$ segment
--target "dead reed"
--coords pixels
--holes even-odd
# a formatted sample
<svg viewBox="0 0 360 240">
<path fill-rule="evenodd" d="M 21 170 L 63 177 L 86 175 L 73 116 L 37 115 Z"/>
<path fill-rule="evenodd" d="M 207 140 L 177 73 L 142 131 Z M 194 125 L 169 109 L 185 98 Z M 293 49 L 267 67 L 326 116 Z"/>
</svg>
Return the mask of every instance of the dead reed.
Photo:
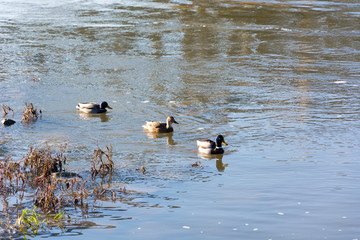
<svg viewBox="0 0 360 240">
<path fill-rule="evenodd" d="M 50 181 L 51 174 L 54 172 L 61 172 L 65 163 L 66 165 L 66 157 L 64 153 L 66 146 L 63 144 L 57 152 L 53 153 L 49 147 L 43 148 L 38 148 L 30 147 L 30 150 L 23 160 L 23 170 L 30 170 L 31 174 L 28 174 L 32 177 L 35 177 L 36 181 L 34 182 Z"/>
<path fill-rule="evenodd" d="M 38 221 L 48 218 L 45 216 L 60 214 L 65 207 L 79 207 L 85 215 L 89 208 L 87 199 L 90 195 L 94 201 L 100 199 L 105 201 L 110 200 L 115 202 L 116 200 L 125 201 L 124 195 L 128 195 L 125 187 L 118 190 L 104 188 L 102 183 L 98 184 L 96 177 L 100 176 L 102 182 L 106 176 L 109 176 L 109 182 L 114 169 L 114 163 L 112 160 L 112 146 L 106 146 L 103 150 L 98 147 L 94 150 L 92 163 L 90 171 L 93 178 L 92 187 L 87 186 L 87 181 L 77 174 L 63 171 L 67 160 L 65 153 L 66 145 L 62 145 L 55 151 L 48 146 L 44 148 L 30 147 L 29 151 L 23 159 L 19 161 L 14 161 L 11 156 L 0 161 L 0 197 L 2 196 L 4 201 L 10 196 L 21 199 L 18 207 L 22 206 L 21 202 L 25 192 L 34 192 L 33 200 L 34 210 L 25 209 L 16 221 L 13 214 L 21 210 L 12 212 L 3 204 L 4 211 L 0 216 L 0 228 L 7 227 L 9 231 L 0 233 L 0 239 L 6 235 L 11 236 L 21 233 L 25 236 L 23 237 L 36 235 L 40 227 L 44 225 Z M 12 215 L 11 219 L 4 220 L 5 214 Z M 51 221 L 55 221 L 56 216 Z"/>
<path fill-rule="evenodd" d="M 17 162 L 12 160 L 10 155 L 5 159 L 0 161 L 0 193 L 3 194 L 14 194 L 25 187 L 26 182 L 25 181 L 24 173 L 21 169 L 21 162 Z"/>
<path fill-rule="evenodd" d="M 114 169 L 114 163 L 112 160 L 112 146 L 105 146 L 107 147 L 103 150 L 98 147 L 95 151 L 94 149 L 92 164 L 91 169 L 92 177 L 94 177 L 98 175 L 102 178 L 108 175 L 112 176 L 111 175 Z M 105 159 L 102 158 L 105 156 Z"/>
<path fill-rule="evenodd" d="M 96 199 L 97 199 L 106 200 L 104 201 L 111 199 L 111 201 L 115 202 L 117 198 L 117 192 L 111 189 L 106 189 L 101 185 L 99 186 L 94 188 L 93 191 L 93 195 L 96 201 Z"/>
<path fill-rule="evenodd" d="M 32 103 L 29 103 L 25 102 L 25 109 L 23 113 L 23 118 L 22 116 L 21 122 L 27 124 L 37 121 L 39 117 L 41 117 L 42 112 L 40 109 L 38 112 L 37 108 L 34 107 Z"/>
<path fill-rule="evenodd" d="M 17 197 L 21 202 L 24 196 L 24 192 L 33 189 L 38 178 L 40 177 L 35 174 L 43 174 L 39 171 L 32 171 L 36 169 L 29 164 L 28 164 L 26 159 L 19 161 L 13 161 L 10 155 L 8 157 L 0 161 L 0 195 L 3 200 L 3 210 L 0 216 L 0 228 L 5 230 L 0 234 L 0 238 L 4 237 L 9 238 L 18 236 L 19 232 L 23 234 L 25 240 L 27 236 L 33 236 L 37 234 L 39 227 L 42 225 L 39 221 L 38 216 L 35 210 L 31 211 L 26 209 L 22 211 L 21 216 L 16 219 L 14 224 L 14 212 L 11 212 L 8 206 L 7 198 L 12 195 Z M 53 189 L 56 183 L 50 183 L 44 180 L 43 183 L 39 185 L 35 194 L 35 205 L 41 205 L 43 212 L 51 210 L 54 212 L 57 207 L 58 199 L 54 195 Z M 27 157 L 32 156 L 35 163 L 34 153 L 35 151 L 32 147 Z M 38 198 L 38 192 L 42 192 L 42 197 Z M 49 161 L 51 161 L 51 157 L 48 157 Z M 45 187 L 46 191 L 41 190 Z M 48 164 L 44 164 L 45 167 Z"/>
<path fill-rule="evenodd" d="M 203 169 L 204 168 L 202 164 L 201 165 L 201 161 L 197 161 L 193 163 L 192 162 L 191 166 L 197 168 Z"/>
<path fill-rule="evenodd" d="M 30 148 L 30 152 L 26 156 L 23 161 L 23 167 L 25 171 L 26 169 L 28 182 L 36 189 L 34 200 L 35 205 L 42 209 L 44 211 L 59 211 L 63 206 L 72 205 L 84 204 L 88 194 L 85 188 L 85 183 L 80 176 L 74 173 L 63 172 L 63 166 L 66 162 L 66 157 L 64 154 L 65 146 L 62 146 L 58 151 L 54 153 L 48 148 L 38 149 L 40 148 Z"/>
<path fill-rule="evenodd" d="M 10 111 L 11 113 L 12 111 L 12 116 L 14 116 L 14 110 L 7 106 L 8 105 L 2 104 L 3 112 L 3 117 L 6 117 Z"/>
</svg>

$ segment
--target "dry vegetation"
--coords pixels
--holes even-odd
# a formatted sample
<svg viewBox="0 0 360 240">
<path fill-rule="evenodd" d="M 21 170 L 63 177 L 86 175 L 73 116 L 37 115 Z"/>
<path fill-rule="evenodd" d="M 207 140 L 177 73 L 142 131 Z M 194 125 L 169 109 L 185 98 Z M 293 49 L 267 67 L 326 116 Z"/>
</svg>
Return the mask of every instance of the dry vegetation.
<svg viewBox="0 0 360 240">
<path fill-rule="evenodd" d="M 37 121 L 39 117 L 41 117 L 42 112 L 40 109 L 38 112 L 37 108 L 34 107 L 32 103 L 25 103 L 25 109 L 23 113 L 23 118 L 22 116 L 21 122 L 26 124 L 31 123 Z"/>
<path fill-rule="evenodd" d="M 51 150 L 50 147 L 40 148 L 30 147 L 29 151 L 23 159 L 19 161 L 14 161 L 11 156 L 0 161 L 0 195 L 3 199 L 3 211 L 0 217 L 0 229 L 7 228 L 9 231 L 0 232 L 0 237 L 10 237 L 20 233 L 24 234 L 24 237 L 36 234 L 44 222 L 40 222 L 41 219 L 49 224 L 55 223 L 59 226 L 59 214 L 67 207 L 72 207 L 79 208 L 87 213 L 88 207 L 87 199 L 90 193 L 94 202 L 97 199 L 117 201 L 118 195 L 120 199 L 122 194 L 126 194 L 126 188 L 117 190 L 107 189 L 100 184 L 96 184 L 96 178 L 104 179 L 106 176 L 110 179 L 114 169 L 114 164 L 111 158 L 112 152 L 112 146 L 106 146 L 104 150 L 98 148 L 94 150 L 92 164 L 90 171 L 93 181 L 91 187 L 79 174 L 64 171 L 64 166 L 66 162 L 65 150 L 66 146 L 62 146 L 56 151 Z M 14 215 L 8 208 L 6 199 L 10 197 L 15 197 L 21 203 L 16 205 L 20 207 L 25 193 L 33 192 L 33 202 L 34 210 L 24 210 L 20 217 L 14 220 Z M 47 217 L 50 213 L 51 218 Z M 22 210 L 18 208 L 17 212 Z"/>
<path fill-rule="evenodd" d="M 107 175 L 111 175 L 114 169 L 114 164 L 112 160 L 112 147 L 110 146 L 106 146 L 105 150 L 100 149 L 99 147 L 95 150 L 94 151 L 92 164 L 91 168 L 91 172 L 93 177 L 100 175 L 100 177 L 103 177 Z M 102 158 L 105 157 L 104 159 Z"/>
<path fill-rule="evenodd" d="M 3 116 L 4 118 L 9 114 L 7 113 L 12 112 L 12 116 L 14 116 L 14 110 L 7 106 L 8 105 L 2 104 L 3 112 Z"/>
<path fill-rule="evenodd" d="M 61 172 L 66 160 L 64 153 L 65 147 L 61 147 L 60 150 L 54 153 L 48 147 L 43 149 L 31 147 L 28 154 L 21 161 L 14 161 L 10 156 L 5 159 L 0 161 L 0 195 L 3 199 L 3 211 L 0 223 L 0 227 L 4 229 L 14 229 L 8 233 L 3 232 L 4 235 L 9 234 L 8 237 L 19 232 L 23 232 L 25 239 L 29 229 L 36 235 L 40 223 L 35 211 L 26 210 L 17 220 L 10 219 L 11 212 L 4 205 L 7 198 L 12 196 L 18 199 L 21 203 L 25 192 L 29 193 L 34 192 L 33 205 L 41 210 L 42 214 L 40 218 L 45 219 L 44 215 L 54 214 L 55 216 L 60 213 L 63 208 L 67 206 L 80 206 L 84 204 L 85 200 L 88 195 L 85 189 L 85 182 L 79 177 L 74 177 L 68 178 L 64 181 L 56 177 L 55 173 Z M 7 215 L 8 217 L 5 222 L 3 218 Z"/>
</svg>

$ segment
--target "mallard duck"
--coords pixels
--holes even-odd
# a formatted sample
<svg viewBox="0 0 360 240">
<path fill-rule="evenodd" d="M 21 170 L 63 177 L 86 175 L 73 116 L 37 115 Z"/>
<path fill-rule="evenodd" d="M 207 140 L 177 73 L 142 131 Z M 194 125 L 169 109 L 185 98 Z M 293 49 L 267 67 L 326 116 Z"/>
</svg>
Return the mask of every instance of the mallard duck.
<svg viewBox="0 0 360 240">
<path fill-rule="evenodd" d="M 108 103 L 104 101 L 99 104 L 90 102 L 88 103 L 77 103 L 79 104 L 75 107 L 79 110 L 86 113 L 103 113 L 107 111 L 106 107 L 107 108 L 112 109 L 108 104 Z"/>
<path fill-rule="evenodd" d="M 166 123 L 164 122 L 147 121 L 145 125 L 143 126 L 145 130 L 146 130 L 150 132 L 163 133 L 173 132 L 172 122 L 173 123 L 177 124 L 179 123 L 175 121 L 174 117 L 170 116 L 166 119 Z"/>
<path fill-rule="evenodd" d="M 202 153 L 211 154 L 222 154 L 224 153 L 224 149 L 222 148 L 222 144 L 227 145 L 227 144 L 225 141 L 223 136 L 222 135 L 218 135 L 216 138 L 215 142 L 211 140 L 207 139 L 201 140 L 197 140 L 198 151 Z"/>
</svg>

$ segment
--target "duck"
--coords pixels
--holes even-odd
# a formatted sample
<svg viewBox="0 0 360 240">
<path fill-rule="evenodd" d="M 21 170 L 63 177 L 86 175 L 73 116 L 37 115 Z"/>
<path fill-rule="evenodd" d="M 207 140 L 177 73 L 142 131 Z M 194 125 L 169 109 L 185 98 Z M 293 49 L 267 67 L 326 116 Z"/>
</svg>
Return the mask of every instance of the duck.
<svg viewBox="0 0 360 240">
<path fill-rule="evenodd" d="M 225 141 L 223 136 L 222 135 L 218 135 L 216 138 L 215 142 L 209 139 L 199 140 L 197 140 L 198 151 L 202 153 L 209 154 L 222 154 L 224 153 L 224 149 L 222 148 L 222 144 L 227 145 L 227 144 Z"/>
<path fill-rule="evenodd" d="M 105 100 L 99 104 L 91 102 L 83 103 L 77 103 L 79 104 L 75 107 L 79 110 L 86 113 L 103 113 L 107 111 L 107 109 L 105 108 L 112 109 Z"/>
<path fill-rule="evenodd" d="M 169 133 L 174 131 L 172 125 L 173 123 L 177 124 L 179 123 L 175 121 L 174 117 L 170 116 L 168 118 L 167 116 L 166 122 L 147 121 L 146 120 L 146 124 L 142 127 L 146 130 L 150 132 L 157 133 Z"/>
</svg>

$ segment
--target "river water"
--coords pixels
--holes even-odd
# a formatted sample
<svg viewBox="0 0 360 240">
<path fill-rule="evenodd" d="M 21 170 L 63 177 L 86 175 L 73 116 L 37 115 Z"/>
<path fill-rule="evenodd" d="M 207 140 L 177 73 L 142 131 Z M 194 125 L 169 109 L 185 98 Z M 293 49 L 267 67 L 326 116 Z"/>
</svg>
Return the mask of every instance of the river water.
<svg viewBox="0 0 360 240">
<path fill-rule="evenodd" d="M 97 239 L 101 238 L 146 239 L 360 239 L 360 233 L 360 158 L 360 3 L 356 0 L 310 1 L 271 1 L 251 0 L 247 1 L 129 0 L 0 0 L 0 103 L 14 108 L 16 124 L 10 127 L 0 127 L 0 159 L 12 154 L 14 159 L 20 159 L 28 152 L 29 146 L 56 146 L 67 144 L 67 169 L 88 177 L 94 148 L 111 145 L 116 169 L 112 179 L 105 185 L 109 190 L 126 186 L 130 196 L 121 201 L 98 201 L 95 208 L 83 217 L 80 210 L 70 210 L 80 218 L 65 231 L 52 232 L 41 236 L 63 239 Z M 209 158 L 199 155 L 196 150 L 196 139 L 214 138 L 219 134 L 223 134 L 228 145 L 223 156 Z M 144 133 L 142 126 L 146 120 L 165 120 L 171 114 L 178 122 L 172 135 L 155 136 Z M 81 114 L 74 108 L 78 102 L 106 100 L 113 109 L 100 116 Z M 31 102 L 42 111 L 42 118 L 30 125 L 20 124 L 24 102 Z M 190 166 L 199 160 L 204 168 Z M 137 169 L 146 166 L 146 175 Z"/>
</svg>

